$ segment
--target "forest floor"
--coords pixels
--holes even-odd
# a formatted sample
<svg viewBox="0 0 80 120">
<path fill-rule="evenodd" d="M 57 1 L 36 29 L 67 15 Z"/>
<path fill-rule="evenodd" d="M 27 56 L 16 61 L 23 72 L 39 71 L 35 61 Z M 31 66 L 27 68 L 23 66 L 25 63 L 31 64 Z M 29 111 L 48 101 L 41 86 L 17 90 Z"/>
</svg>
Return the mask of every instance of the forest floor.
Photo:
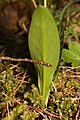
<svg viewBox="0 0 80 120">
<path fill-rule="evenodd" d="M 0 63 L 0 120 L 80 120 L 80 66 L 74 67 L 71 64 L 67 63 L 61 59 L 61 60 L 58 73 L 56 77 L 56 80 L 53 82 L 51 91 L 49 97 L 48 107 L 44 108 L 41 96 L 38 89 L 37 84 L 37 78 L 33 64 L 33 63 L 23 61 L 22 63 L 19 59 L 18 61 L 13 61 L 12 58 L 9 61 L 8 54 L 10 58 L 11 57 L 14 57 L 16 53 L 19 56 L 24 59 L 26 55 L 28 57 L 28 61 L 30 58 L 31 60 L 29 50 L 27 45 L 24 46 L 24 50 L 23 48 L 25 41 L 23 41 L 24 43 L 20 43 L 19 39 L 20 40 L 26 38 L 27 40 L 27 36 L 23 31 L 21 37 L 18 37 L 18 38 L 19 45 L 17 42 L 13 45 L 14 40 L 18 39 L 15 36 L 20 34 L 15 33 L 17 32 L 10 31 L 10 35 L 8 30 L 8 34 L 4 36 L 4 34 L 0 35 L 0 40 L 5 39 L 3 40 L 6 41 L 6 37 L 11 37 L 8 42 L 11 45 L 7 46 L 9 44 L 1 44 L 2 40 L 0 43 L 0 47 L 1 52 L 0 57 L 4 58 L 6 60 L 1 60 Z M 65 26 L 64 33 L 64 47 L 68 48 L 68 44 L 72 41 L 76 41 L 80 44 L 80 4 L 78 3 L 68 10 L 70 10 L 70 15 L 68 11 L 67 14 L 64 18 L 64 26 Z M 17 47 L 15 49 L 10 46 L 16 46 L 16 43 L 17 43 L 19 53 L 15 52 L 15 51 Z M 5 13 L 4 17 L 5 16 L 7 12 L 6 13 L 4 9 L 3 12 L 0 16 L 0 19 L 4 12 Z M 12 28 L 15 23 L 12 20 L 13 24 L 9 24 Z M 15 12 L 16 20 L 18 20 L 16 12 L 14 11 Z M 27 53 L 24 52 L 27 47 Z M 16 39 L 11 40 L 13 37 Z M 6 49 L 3 45 L 6 45 Z M 9 7 L 5 9 L 8 10 Z M 65 25 L 66 21 L 67 25 Z M 23 52 L 23 56 L 21 56 Z M 13 6 L 13 5 L 14 4 L 10 5 Z M 75 11 L 74 9 L 75 6 Z M 19 51 L 22 50 L 21 52 Z"/>
</svg>

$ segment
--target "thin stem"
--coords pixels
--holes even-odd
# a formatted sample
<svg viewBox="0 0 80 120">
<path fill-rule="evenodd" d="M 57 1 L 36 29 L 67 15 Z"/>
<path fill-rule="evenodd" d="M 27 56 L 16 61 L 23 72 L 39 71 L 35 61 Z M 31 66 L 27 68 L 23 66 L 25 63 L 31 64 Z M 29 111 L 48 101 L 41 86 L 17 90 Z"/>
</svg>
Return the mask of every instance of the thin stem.
<svg viewBox="0 0 80 120">
<path fill-rule="evenodd" d="M 44 0 L 44 7 L 47 7 L 47 0 Z"/>
<path fill-rule="evenodd" d="M 37 6 L 35 0 L 32 0 L 34 7 L 37 8 Z"/>
</svg>

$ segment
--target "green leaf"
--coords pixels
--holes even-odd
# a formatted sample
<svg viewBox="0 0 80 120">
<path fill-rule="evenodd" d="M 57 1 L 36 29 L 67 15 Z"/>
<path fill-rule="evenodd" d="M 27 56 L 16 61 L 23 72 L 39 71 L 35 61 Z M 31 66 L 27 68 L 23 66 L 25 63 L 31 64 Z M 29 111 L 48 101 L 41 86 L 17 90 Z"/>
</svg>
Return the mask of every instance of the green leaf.
<svg viewBox="0 0 80 120">
<path fill-rule="evenodd" d="M 53 17 L 47 8 L 43 7 L 44 6 L 39 6 L 39 7 L 35 9 L 34 14 L 33 12 L 32 20 L 29 32 L 29 47 L 32 59 L 35 60 L 39 60 L 47 62 L 53 65 L 51 66 L 53 67 L 47 67 L 39 64 L 35 64 L 37 70 L 38 76 L 38 85 L 40 90 L 40 94 L 41 93 L 45 104 L 47 105 L 50 89 L 51 84 L 53 77 L 58 65 L 60 56 L 60 43 L 59 34 Z"/>
<path fill-rule="evenodd" d="M 76 55 L 80 57 L 80 44 L 77 42 L 70 42 L 69 47 L 69 49 Z M 75 52 L 73 52 L 73 51 L 74 51 Z"/>
<path fill-rule="evenodd" d="M 80 66 L 80 44 L 77 42 L 70 42 L 69 46 L 69 50 L 67 49 L 63 49 L 62 54 L 62 58 L 65 62 L 72 63 L 72 66 L 77 67 L 75 66 Z"/>
</svg>

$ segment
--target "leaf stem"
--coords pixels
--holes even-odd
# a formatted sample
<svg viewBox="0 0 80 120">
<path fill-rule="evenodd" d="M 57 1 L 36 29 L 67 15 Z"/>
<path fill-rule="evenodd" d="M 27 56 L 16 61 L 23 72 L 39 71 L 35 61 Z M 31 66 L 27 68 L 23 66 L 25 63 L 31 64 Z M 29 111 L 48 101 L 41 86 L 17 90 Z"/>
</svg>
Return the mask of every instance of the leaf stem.
<svg viewBox="0 0 80 120">
<path fill-rule="evenodd" d="M 47 0 L 44 0 L 44 7 L 47 7 Z"/>
</svg>

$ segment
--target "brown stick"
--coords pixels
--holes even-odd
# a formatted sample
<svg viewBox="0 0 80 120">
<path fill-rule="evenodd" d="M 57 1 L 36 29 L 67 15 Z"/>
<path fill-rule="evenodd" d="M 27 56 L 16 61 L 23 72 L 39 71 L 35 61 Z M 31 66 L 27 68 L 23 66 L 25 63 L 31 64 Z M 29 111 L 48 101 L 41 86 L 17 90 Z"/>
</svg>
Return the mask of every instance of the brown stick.
<svg viewBox="0 0 80 120">
<path fill-rule="evenodd" d="M 21 62 L 22 61 L 34 63 L 44 65 L 48 67 L 52 67 L 52 65 L 46 62 L 42 61 L 33 60 L 25 58 L 18 58 L 6 57 L 2 56 L 1 55 L 0 60 L 4 60 L 17 61 Z"/>
<path fill-rule="evenodd" d="M 48 116 L 58 118 L 62 117 L 63 116 L 59 116 L 59 115 L 49 111 L 48 110 L 36 108 L 28 105 L 26 106 L 31 109 L 37 111 L 35 112 L 46 114 Z"/>
<path fill-rule="evenodd" d="M 25 71 L 22 79 L 20 83 L 16 89 L 14 90 L 13 95 L 15 95 L 15 94 L 19 89 L 24 82 L 24 80 L 26 77 L 26 71 Z"/>
</svg>

